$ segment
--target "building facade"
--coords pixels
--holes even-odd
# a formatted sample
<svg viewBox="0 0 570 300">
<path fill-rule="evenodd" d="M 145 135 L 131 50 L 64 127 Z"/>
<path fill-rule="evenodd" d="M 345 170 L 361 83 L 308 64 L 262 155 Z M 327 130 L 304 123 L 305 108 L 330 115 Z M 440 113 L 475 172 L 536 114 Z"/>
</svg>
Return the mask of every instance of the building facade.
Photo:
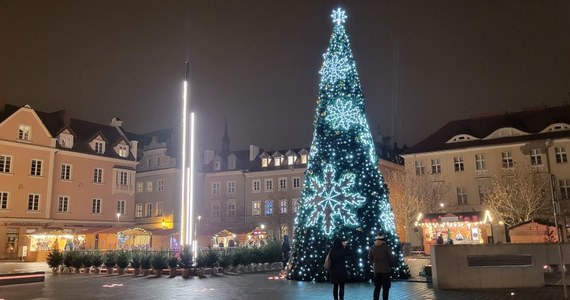
<svg viewBox="0 0 570 300">
<path fill-rule="evenodd" d="M 569 216 L 570 202 L 570 168 L 568 164 L 567 152 L 570 147 L 570 106 L 548 108 L 543 107 L 524 110 L 520 112 L 481 116 L 450 122 L 428 137 L 404 152 L 406 176 L 422 177 L 433 183 L 444 182 L 450 187 L 450 191 L 440 197 L 437 210 L 424 212 L 443 215 L 451 213 L 450 218 L 472 215 L 471 222 L 476 214 L 480 222 L 486 220 L 488 224 L 486 229 L 490 242 L 505 241 L 505 228 L 500 223 L 500 216 L 485 217 L 484 201 L 494 178 L 498 176 L 507 176 L 509 170 L 530 170 L 528 176 L 543 176 L 548 179 L 548 173 L 554 176 L 554 194 L 561 207 L 559 222 L 567 226 L 570 222 Z M 550 191 L 545 191 L 550 202 Z M 548 207 L 552 217 L 552 206 Z"/>
<path fill-rule="evenodd" d="M 41 260 L 47 251 L 55 247 L 66 248 L 84 247 L 89 248 L 102 248 L 111 247 L 111 241 L 100 239 L 96 233 L 111 227 L 133 224 L 135 176 L 137 141 L 128 139 L 122 129 L 122 122 L 114 117 L 110 125 L 103 125 L 72 118 L 67 111 L 48 113 L 37 111 L 28 106 L 20 107 L 3 104 L 0 108 L 0 246 L 0 256 L 7 259 L 25 255 L 29 260 Z"/>
</svg>

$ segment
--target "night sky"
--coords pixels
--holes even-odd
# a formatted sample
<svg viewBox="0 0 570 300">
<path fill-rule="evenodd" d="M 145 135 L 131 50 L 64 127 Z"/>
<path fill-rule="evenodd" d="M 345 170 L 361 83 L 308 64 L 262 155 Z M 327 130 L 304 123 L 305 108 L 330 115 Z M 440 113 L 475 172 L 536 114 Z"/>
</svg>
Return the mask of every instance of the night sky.
<svg viewBox="0 0 570 300">
<path fill-rule="evenodd" d="M 520 110 L 525 107 L 569 104 L 570 80 L 570 1 L 489 0 L 485 1 L 243 1 L 125 1 L 42 1 L 0 0 L 0 101 L 16 105 L 30 104 L 34 109 L 49 112 L 68 108 L 74 117 L 107 124 L 114 115 L 122 119 L 126 130 L 141 133 L 175 126 L 180 118 L 180 103 L 185 60 L 191 60 L 191 107 L 197 112 L 198 147 L 220 150 L 225 117 L 228 123 L 232 150 L 244 149 L 250 144 L 276 149 L 310 146 L 319 79 L 318 71 L 332 31 L 331 10 L 340 6 L 348 12 L 347 28 L 364 92 L 368 119 L 374 132 L 379 126 L 384 135 L 395 135 L 399 144 L 413 145 L 450 121 L 480 114 Z"/>
</svg>

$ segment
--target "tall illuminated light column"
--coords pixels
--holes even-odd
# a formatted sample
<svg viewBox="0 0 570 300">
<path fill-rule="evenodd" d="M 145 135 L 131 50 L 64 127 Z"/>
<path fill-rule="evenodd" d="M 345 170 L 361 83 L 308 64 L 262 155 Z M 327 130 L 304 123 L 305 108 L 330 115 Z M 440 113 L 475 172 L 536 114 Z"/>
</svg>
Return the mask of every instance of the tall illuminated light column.
<svg viewBox="0 0 570 300">
<path fill-rule="evenodd" d="M 192 247 L 192 235 L 193 196 L 193 183 L 194 161 L 194 113 L 190 113 L 190 123 L 188 119 L 189 107 L 188 92 L 189 62 L 186 62 L 185 79 L 183 85 L 182 133 L 181 158 L 181 189 L 180 238 L 181 245 L 187 245 Z M 189 149 L 191 153 L 187 153 Z"/>
</svg>

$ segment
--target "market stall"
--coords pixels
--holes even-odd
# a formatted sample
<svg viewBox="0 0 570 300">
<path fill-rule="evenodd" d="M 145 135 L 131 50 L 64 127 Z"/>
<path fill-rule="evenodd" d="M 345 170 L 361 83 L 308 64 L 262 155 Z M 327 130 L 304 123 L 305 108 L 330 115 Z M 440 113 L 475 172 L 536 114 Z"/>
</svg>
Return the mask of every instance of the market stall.
<svg viewBox="0 0 570 300">
<path fill-rule="evenodd" d="M 228 247 L 233 247 L 237 246 L 236 239 L 236 234 L 233 233 L 228 230 L 225 229 L 215 234 L 212 238 L 212 240 L 214 247 L 221 247 L 219 248 Z"/>
<path fill-rule="evenodd" d="M 69 230 L 53 229 L 49 230 L 40 231 L 28 234 L 27 236 L 30 240 L 30 245 L 28 250 L 27 248 L 27 260 L 34 261 L 45 261 L 48 253 L 54 249 L 62 250 L 63 251 L 79 249 L 84 249 L 85 247 L 86 235 L 76 234 Z"/>
</svg>

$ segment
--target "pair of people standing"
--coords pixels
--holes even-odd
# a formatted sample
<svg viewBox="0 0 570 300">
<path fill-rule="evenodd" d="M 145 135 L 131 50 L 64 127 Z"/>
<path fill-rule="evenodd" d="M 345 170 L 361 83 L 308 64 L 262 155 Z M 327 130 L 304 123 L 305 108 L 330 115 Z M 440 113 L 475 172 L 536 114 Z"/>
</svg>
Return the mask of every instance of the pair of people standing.
<svg viewBox="0 0 570 300">
<path fill-rule="evenodd" d="M 374 279 L 374 300 L 378 300 L 382 288 L 383 290 L 383 300 L 387 300 L 389 296 L 389 290 L 391 286 L 391 282 L 390 275 L 394 260 L 391 249 L 385 242 L 385 237 L 382 235 L 378 235 L 375 240 L 375 244 L 369 249 L 369 261 L 373 263 Z M 350 255 L 350 250 L 340 238 L 336 238 L 333 243 L 333 246 L 328 254 L 330 263 L 330 281 L 334 284 L 333 291 L 334 300 L 344 299 L 344 287 L 347 280 L 347 274 L 345 264 L 346 257 Z"/>
</svg>

